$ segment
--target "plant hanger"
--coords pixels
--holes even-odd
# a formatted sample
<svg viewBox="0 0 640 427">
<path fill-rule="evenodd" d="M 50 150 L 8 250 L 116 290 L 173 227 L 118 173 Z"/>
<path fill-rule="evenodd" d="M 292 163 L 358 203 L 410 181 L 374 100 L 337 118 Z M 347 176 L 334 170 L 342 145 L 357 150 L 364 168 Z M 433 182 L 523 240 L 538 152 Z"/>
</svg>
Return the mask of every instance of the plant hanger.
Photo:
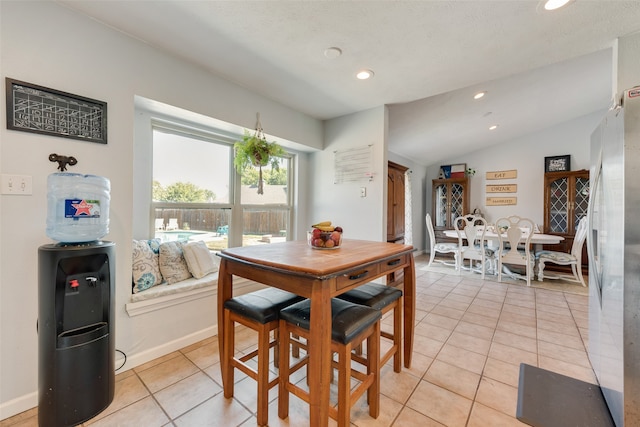
<svg viewBox="0 0 640 427">
<path fill-rule="evenodd" d="M 264 194 L 262 167 L 270 164 L 273 169 L 278 170 L 279 166 L 278 158 L 286 154 L 283 148 L 275 142 L 268 142 L 264 134 L 260 120 L 260 114 L 258 111 L 255 131 L 252 136 L 246 129 L 242 141 L 237 141 L 234 145 L 235 152 L 234 165 L 238 172 L 242 173 L 244 169 L 250 165 L 258 168 L 259 172 L 258 187 L 258 194 Z"/>
</svg>

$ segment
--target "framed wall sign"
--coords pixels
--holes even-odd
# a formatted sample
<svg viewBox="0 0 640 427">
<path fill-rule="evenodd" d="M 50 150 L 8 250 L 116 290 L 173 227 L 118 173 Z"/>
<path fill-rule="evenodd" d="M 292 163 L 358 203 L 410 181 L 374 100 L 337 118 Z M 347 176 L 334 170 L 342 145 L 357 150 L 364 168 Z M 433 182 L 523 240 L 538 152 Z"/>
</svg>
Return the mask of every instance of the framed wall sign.
<svg viewBox="0 0 640 427">
<path fill-rule="evenodd" d="M 6 77 L 6 103 L 7 129 L 43 134 L 105 144 L 107 143 L 107 103 L 100 101 L 12 79 Z"/>
<path fill-rule="evenodd" d="M 561 156 L 553 156 L 545 157 L 545 172 L 568 171 L 570 171 L 570 155 L 563 155 Z"/>
</svg>

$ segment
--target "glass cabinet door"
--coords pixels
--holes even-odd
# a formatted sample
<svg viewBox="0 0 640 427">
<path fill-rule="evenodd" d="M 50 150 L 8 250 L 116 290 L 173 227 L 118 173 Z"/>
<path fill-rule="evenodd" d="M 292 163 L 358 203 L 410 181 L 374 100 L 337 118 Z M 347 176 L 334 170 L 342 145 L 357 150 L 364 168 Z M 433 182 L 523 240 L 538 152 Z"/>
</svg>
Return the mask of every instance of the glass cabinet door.
<svg viewBox="0 0 640 427">
<path fill-rule="evenodd" d="M 451 186 L 450 202 L 451 206 L 451 216 L 447 225 L 449 228 L 453 227 L 456 218 L 461 216 L 465 214 L 464 209 L 464 186 L 454 182 Z"/>
<path fill-rule="evenodd" d="M 563 177 L 553 181 L 550 185 L 550 196 L 549 200 L 550 208 L 550 231 L 557 233 L 567 233 L 568 231 L 569 210 L 568 183 L 568 177 Z"/>
<path fill-rule="evenodd" d="M 447 227 L 447 184 L 439 184 L 434 188 L 435 198 L 434 214 L 435 227 Z"/>
<path fill-rule="evenodd" d="M 545 173 L 545 231 L 549 233 L 559 234 L 563 235 L 566 239 L 574 236 L 580 219 L 587 215 L 589 194 L 589 171 L 585 170 L 578 171 L 556 172 Z"/>
<path fill-rule="evenodd" d="M 588 210 L 589 188 L 589 183 L 590 181 L 588 177 L 577 177 L 575 184 L 574 211 L 573 232 L 575 233 L 579 222 L 581 218 L 587 215 Z"/>
<path fill-rule="evenodd" d="M 565 239 L 560 243 L 551 247 L 544 247 L 546 249 L 564 252 L 570 252 L 579 222 L 583 217 L 587 215 L 589 194 L 589 170 L 579 170 L 577 171 L 557 171 L 545 173 L 544 184 L 544 232 L 561 236 Z M 586 247 L 583 256 L 583 268 L 589 262 L 586 253 Z"/>
<path fill-rule="evenodd" d="M 463 178 L 441 179 L 436 179 L 432 181 L 433 209 L 432 217 L 434 222 L 434 229 L 437 231 L 441 230 L 452 229 L 456 218 L 465 214 L 468 210 L 469 199 L 468 178 Z"/>
</svg>

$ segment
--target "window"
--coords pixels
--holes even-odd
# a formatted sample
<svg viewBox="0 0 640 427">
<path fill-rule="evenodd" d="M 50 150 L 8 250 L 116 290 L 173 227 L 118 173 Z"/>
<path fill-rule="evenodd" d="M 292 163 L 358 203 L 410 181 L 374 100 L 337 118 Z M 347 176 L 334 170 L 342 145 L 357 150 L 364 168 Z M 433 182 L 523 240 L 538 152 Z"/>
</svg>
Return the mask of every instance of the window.
<svg viewBox="0 0 640 427">
<path fill-rule="evenodd" d="M 257 192 L 258 169 L 249 168 L 242 174 L 241 197 L 243 216 L 243 246 L 282 241 L 286 240 L 288 230 L 291 219 L 291 196 L 290 192 L 291 184 L 290 176 L 291 164 L 291 158 L 282 158 L 279 162 L 279 168 L 275 170 L 270 167 L 263 168 L 264 194 L 260 195 Z"/>
<path fill-rule="evenodd" d="M 248 168 L 239 175 L 233 167 L 233 140 L 201 130 L 160 122 L 153 124 L 153 157 L 152 216 L 154 220 L 155 236 L 163 241 L 178 240 L 184 241 L 203 240 L 211 250 L 220 250 L 228 247 L 270 243 L 286 239 L 292 218 L 291 212 L 292 198 L 290 192 L 292 179 L 290 175 L 292 158 L 288 157 L 280 160 L 278 169 L 263 168 L 264 195 L 257 195 L 258 169 Z"/>
</svg>

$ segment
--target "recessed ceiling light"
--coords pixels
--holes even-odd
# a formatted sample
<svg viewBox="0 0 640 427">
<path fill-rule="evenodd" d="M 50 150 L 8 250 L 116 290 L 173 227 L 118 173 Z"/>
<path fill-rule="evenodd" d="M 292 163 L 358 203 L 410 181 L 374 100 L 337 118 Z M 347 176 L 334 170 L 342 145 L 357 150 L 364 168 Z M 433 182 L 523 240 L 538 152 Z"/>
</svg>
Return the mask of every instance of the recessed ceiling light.
<svg viewBox="0 0 640 427">
<path fill-rule="evenodd" d="M 475 100 L 482 98 L 484 95 L 485 97 L 486 91 L 481 91 L 483 92 L 479 92 L 474 95 L 474 99 L 477 99 Z"/>
<path fill-rule="evenodd" d="M 547 10 L 555 10 L 564 6 L 572 1 L 573 0 L 546 0 L 544 4 L 544 9 Z"/>
<path fill-rule="evenodd" d="M 324 51 L 324 55 L 326 58 L 333 59 L 338 57 L 341 56 L 342 52 L 341 48 L 335 47 L 329 47 Z"/>
<path fill-rule="evenodd" d="M 489 130 L 493 130 L 497 129 L 498 125 L 493 125 L 489 127 Z"/>
<path fill-rule="evenodd" d="M 374 76 L 374 72 L 370 70 L 365 69 L 360 71 L 356 74 L 356 77 L 361 80 L 365 80 L 373 77 Z"/>
</svg>

